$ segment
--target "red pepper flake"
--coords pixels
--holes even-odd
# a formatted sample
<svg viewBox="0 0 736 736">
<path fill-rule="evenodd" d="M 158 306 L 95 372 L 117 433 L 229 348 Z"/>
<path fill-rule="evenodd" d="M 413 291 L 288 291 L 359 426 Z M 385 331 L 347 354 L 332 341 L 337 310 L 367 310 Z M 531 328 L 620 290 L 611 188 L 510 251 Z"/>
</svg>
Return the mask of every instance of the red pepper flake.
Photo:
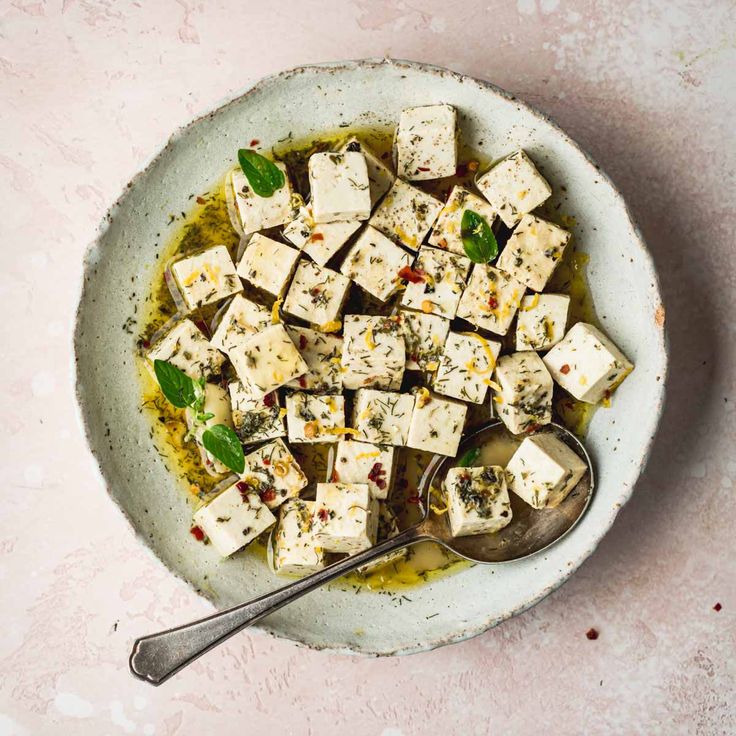
<svg viewBox="0 0 736 736">
<path fill-rule="evenodd" d="M 570 368 L 569 364 L 563 364 L 560 368 L 560 372 L 565 375 L 569 373 L 570 372 Z"/>
<path fill-rule="evenodd" d="M 463 163 L 461 163 L 457 165 L 456 172 L 456 176 L 460 177 L 464 177 L 467 173 L 467 165 Z"/>
<path fill-rule="evenodd" d="M 275 488 L 269 488 L 259 492 L 260 500 L 265 503 L 269 503 L 275 501 L 277 494 Z"/>
<path fill-rule="evenodd" d="M 305 389 L 307 388 L 307 382 L 305 376 L 301 376 L 297 378 L 300 388 Z"/>
<path fill-rule="evenodd" d="M 206 204 L 207 200 L 204 198 L 200 196 L 197 196 L 196 199 L 197 204 L 202 205 Z"/>
<path fill-rule="evenodd" d="M 254 147 L 258 145 L 260 142 L 260 140 L 255 138 L 250 141 L 250 147 Z"/>
<path fill-rule="evenodd" d="M 331 477 L 331 481 L 332 483 L 336 483 L 340 482 L 338 471 L 334 468 Z"/>
<path fill-rule="evenodd" d="M 368 475 L 368 480 L 372 481 L 378 488 L 382 490 L 386 488 L 386 479 L 385 481 L 386 472 L 383 468 L 382 463 L 376 462 L 372 467 Z"/>
<path fill-rule="evenodd" d="M 417 167 L 417 171 L 423 172 L 427 172 L 431 170 L 430 169 L 429 167 Z"/>
<path fill-rule="evenodd" d="M 599 632 L 594 628 L 590 628 L 586 633 L 586 637 L 590 640 L 596 640 L 599 636 Z"/>
<path fill-rule="evenodd" d="M 492 309 L 496 309 L 498 306 L 498 301 L 496 297 L 492 296 L 488 298 L 488 306 Z"/>
<path fill-rule="evenodd" d="M 540 429 L 541 425 L 537 423 L 533 423 L 525 430 L 528 434 L 532 433 Z"/>
<path fill-rule="evenodd" d="M 721 611 L 722 610 L 722 606 L 720 602 L 718 602 L 713 606 L 713 610 L 717 612 Z"/>
<path fill-rule="evenodd" d="M 141 341 L 141 344 L 144 349 L 149 349 L 151 344 L 149 340 L 145 339 Z"/>
<path fill-rule="evenodd" d="M 206 323 L 202 320 L 198 320 L 196 321 L 195 322 L 196 326 L 203 332 L 207 335 L 209 331 Z"/>
<path fill-rule="evenodd" d="M 310 238 L 310 241 L 323 241 L 325 236 L 321 233 L 313 233 Z"/>
<path fill-rule="evenodd" d="M 300 350 L 304 350 L 306 348 L 307 344 L 307 339 L 305 335 L 301 334 L 299 338 L 299 348 Z"/>
<path fill-rule="evenodd" d="M 407 498 L 407 501 L 412 504 L 417 505 L 421 503 L 421 497 L 415 494 Z"/>
<path fill-rule="evenodd" d="M 271 462 L 272 461 L 268 458 L 264 458 L 262 462 L 263 465 L 266 466 L 270 466 Z"/>
<path fill-rule="evenodd" d="M 191 527 L 190 532 L 195 539 L 200 542 L 204 541 L 205 537 L 205 533 L 203 531 L 200 527 L 195 525 L 196 526 Z"/>
<path fill-rule="evenodd" d="M 413 283 L 422 283 L 424 280 L 425 272 L 420 269 L 413 269 L 409 266 L 403 266 L 398 272 L 398 277 Z"/>
<path fill-rule="evenodd" d="M 273 392 L 271 392 L 263 397 L 263 403 L 268 409 L 274 406 L 276 402 L 275 396 Z"/>
<path fill-rule="evenodd" d="M 329 516 L 328 510 L 325 508 L 320 508 L 317 513 L 318 517 L 321 521 L 325 522 L 328 520 Z"/>
<path fill-rule="evenodd" d="M 239 481 L 236 486 L 240 494 L 243 501 L 247 501 L 248 496 L 253 490 L 249 484 L 243 481 Z"/>
<path fill-rule="evenodd" d="M 318 296 L 321 292 L 321 288 L 317 286 L 316 286 L 311 289 L 310 288 L 309 294 L 314 297 Z"/>
</svg>

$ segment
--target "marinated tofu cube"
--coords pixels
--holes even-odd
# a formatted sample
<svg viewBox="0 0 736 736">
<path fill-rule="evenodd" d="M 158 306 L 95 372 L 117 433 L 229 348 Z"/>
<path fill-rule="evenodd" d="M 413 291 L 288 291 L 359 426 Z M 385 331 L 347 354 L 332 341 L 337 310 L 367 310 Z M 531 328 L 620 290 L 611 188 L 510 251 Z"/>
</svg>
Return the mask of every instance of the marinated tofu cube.
<svg viewBox="0 0 736 736">
<path fill-rule="evenodd" d="M 204 335 L 190 319 L 182 319 L 173 326 L 151 349 L 148 354 L 149 361 L 153 364 L 155 360 L 167 361 L 192 378 L 196 379 L 219 374 L 225 359 L 223 355 L 210 344 Z"/>
<path fill-rule="evenodd" d="M 524 215 L 509 239 L 497 262 L 499 268 L 534 291 L 542 291 L 562 258 L 566 246 L 570 238 L 570 233 L 554 224 L 531 215 Z"/>
<path fill-rule="evenodd" d="M 442 202 L 431 195 L 397 178 L 393 185 L 369 220 L 369 224 L 391 239 L 413 250 L 417 250 L 429 232 L 442 207 Z"/>
<path fill-rule="evenodd" d="M 446 342 L 433 387 L 436 392 L 461 400 L 479 404 L 484 403 L 502 343 L 486 339 L 476 332 L 460 333 L 450 332 Z"/>
<path fill-rule="evenodd" d="M 297 498 L 288 499 L 281 507 L 278 524 L 274 537 L 273 559 L 275 572 L 280 575 L 302 577 L 318 571 L 325 566 L 325 556 L 323 548 L 316 543 L 314 532 L 314 516 L 316 505 L 314 501 L 307 501 Z"/>
<path fill-rule="evenodd" d="M 396 135 L 397 167 L 398 175 L 406 180 L 427 180 L 452 176 L 456 173 L 457 163 L 457 137 L 456 133 L 457 115 L 455 108 L 449 105 L 440 104 L 408 108 L 402 111 Z"/>
<path fill-rule="evenodd" d="M 503 222 L 509 227 L 513 227 L 522 217 L 542 204 L 551 196 L 552 189 L 523 150 L 519 150 L 501 161 L 477 179 L 476 186 L 498 213 Z"/>
<path fill-rule="evenodd" d="M 271 310 L 246 298 L 242 294 L 238 294 L 232 300 L 223 314 L 210 342 L 216 348 L 227 354 L 231 348 L 235 348 L 242 343 L 243 338 L 254 334 L 271 324 L 272 320 Z"/>
<path fill-rule="evenodd" d="M 285 291 L 292 273 L 299 258 L 299 251 L 287 245 L 257 233 L 253 235 L 238 264 L 238 274 L 245 280 L 257 288 L 265 291 L 278 298 L 282 296 Z"/>
<path fill-rule="evenodd" d="M 355 393 L 353 408 L 354 417 L 353 425 L 357 432 L 354 439 L 374 444 L 402 446 L 407 444 L 409 430 L 414 403 L 413 395 L 370 389 L 360 389 Z"/>
<path fill-rule="evenodd" d="M 509 489 L 515 493 L 527 503 L 536 509 L 555 507 L 561 503 L 582 478 L 587 470 L 586 463 L 569 447 L 552 433 L 539 433 L 524 440 L 514 454 L 506 467 L 506 477 Z"/>
<path fill-rule="evenodd" d="M 387 499 L 393 474 L 395 449 L 390 446 L 373 444 L 352 440 L 340 440 L 337 445 L 333 474 L 333 480 L 348 483 L 366 483 L 373 497 L 379 499 Z"/>
<path fill-rule="evenodd" d="M 248 492 L 248 488 L 239 481 L 224 490 L 206 505 L 196 511 L 193 518 L 194 522 L 206 535 L 221 557 L 228 557 L 249 543 L 277 521 L 269 509 L 260 499 L 257 494 Z"/>
<path fill-rule="evenodd" d="M 293 219 L 292 190 L 286 166 L 280 162 L 273 162 L 285 175 L 285 186 L 277 190 L 269 197 L 261 197 L 252 190 L 244 173 L 239 169 L 232 172 L 230 181 L 242 230 L 246 235 L 270 228 L 282 225 Z"/>
<path fill-rule="evenodd" d="M 451 533 L 454 537 L 497 532 L 509 524 L 512 518 L 512 511 L 504 471 L 501 466 L 481 466 L 469 468 L 461 467 L 449 469 L 445 481 L 445 492 Z"/>
<path fill-rule="evenodd" d="M 569 308 L 570 297 L 562 294 L 534 294 L 522 298 L 516 326 L 516 351 L 534 350 L 539 351 L 547 350 L 562 340 L 565 334 Z"/>
<path fill-rule="evenodd" d="M 244 336 L 241 344 L 229 350 L 229 357 L 240 380 L 255 398 L 260 398 L 307 372 L 308 367 L 282 324 L 272 324 L 254 335 Z"/>
<path fill-rule="evenodd" d="M 553 381 L 542 360 L 535 352 L 525 351 L 505 355 L 498 359 L 495 372 L 495 382 L 499 385 L 494 390 L 493 399 L 498 416 L 512 433 L 518 434 L 551 422 Z"/>
<path fill-rule="evenodd" d="M 350 282 L 346 277 L 330 269 L 322 267 L 303 258 L 298 265 L 283 306 L 287 313 L 316 325 L 323 325 L 338 320 L 344 302 L 348 293 Z"/>
<path fill-rule="evenodd" d="M 435 223 L 431 234 L 428 239 L 429 244 L 461 255 L 465 255 L 462 237 L 461 223 L 466 209 L 474 212 L 484 218 L 491 228 L 496 218 L 496 212 L 490 204 L 464 187 L 457 185 L 452 189 L 448 198 Z"/>
<path fill-rule="evenodd" d="M 187 308 L 191 310 L 222 300 L 242 290 L 242 286 L 227 248 L 223 245 L 219 245 L 192 256 L 186 257 L 174 263 L 170 269 Z"/>
<path fill-rule="evenodd" d="M 220 424 L 233 427 L 230 402 L 227 391 L 219 384 L 207 383 L 204 388 L 204 400 L 201 413 L 205 415 L 212 415 L 209 419 L 202 421 L 197 421 L 195 411 L 190 407 L 185 409 L 185 414 L 187 425 L 199 447 L 202 461 L 207 471 L 216 474 L 228 473 L 230 469 L 222 463 L 204 449 L 202 445 L 202 436 L 205 430 L 213 426 Z"/>
<path fill-rule="evenodd" d="M 287 326 L 286 329 L 308 367 L 308 372 L 287 383 L 287 387 L 323 393 L 338 393 L 342 391 L 342 377 L 341 360 L 343 345 L 343 338 L 308 328 Z"/>
<path fill-rule="evenodd" d="M 578 400 L 594 404 L 608 397 L 633 369 L 633 365 L 610 339 L 594 326 L 581 322 L 574 325 L 563 339 L 548 352 L 544 358 L 544 362 L 556 382 L 569 393 Z"/>
<path fill-rule="evenodd" d="M 325 152 L 314 153 L 309 158 L 308 169 L 313 217 L 316 223 L 343 221 L 367 220 L 371 212 L 371 201 L 367 166 L 365 157 L 361 152 L 349 151 L 343 153 Z"/>
<path fill-rule="evenodd" d="M 341 435 L 345 433 L 345 413 L 343 396 L 322 395 L 314 395 L 301 392 L 297 392 L 286 397 L 288 437 L 290 442 L 303 443 L 333 443 L 338 441 Z"/>
<path fill-rule="evenodd" d="M 241 478 L 249 492 L 256 493 L 264 504 L 271 510 L 275 509 L 287 499 L 297 496 L 308 483 L 306 476 L 284 442 L 280 438 L 261 446 L 245 456 L 245 466 Z"/>
<path fill-rule="evenodd" d="M 378 501 L 371 497 L 367 484 L 327 483 L 318 483 L 317 487 L 314 517 L 315 542 L 328 552 L 354 554 L 375 545 L 378 523 Z"/>
<path fill-rule="evenodd" d="M 397 520 L 389 505 L 385 502 L 379 501 L 378 522 L 378 526 L 376 538 L 376 544 L 383 542 L 398 535 L 400 531 Z M 365 574 L 379 568 L 396 562 L 406 557 L 409 550 L 405 547 L 391 552 L 375 561 L 366 564 L 358 568 L 358 572 Z"/>
<path fill-rule="evenodd" d="M 521 299 L 525 291 L 525 286 L 496 268 L 486 264 L 474 264 L 467 286 L 460 299 L 456 315 L 476 326 L 500 335 L 505 335 L 508 331 L 520 304 Z"/>
<path fill-rule="evenodd" d="M 391 389 L 398 389 L 402 382 L 405 365 L 405 347 L 401 322 L 397 317 L 390 317 L 359 315 L 346 315 L 344 322 L 344 338 L 342 360 L 342 371 L 343 387 L 350 389 L 356 389 L 364 387 Z"/>
<path fill-rule="evenodd" d="M 355 231 L 363 224 L 359 221 L 338 222 L 326 223 L 314 223 L 311 205 L 301 208 L 297 217 L 284 228 L 283 236 L 308 255 L 320 266 L 325 266 L 330 259 L 337 253 Z"/>
<path fill-rule="evenodd" d="M 362 152 L 366 161 L 368 173 L 371 204 L 373 207 L 381 199 L 390 188 L 395 180 L 395 176 L 389 167 L 384 164 L 367 145 L 356 138 L 350 138 L 341 149 L 341 152 Z"/>
<path fill-rule="evenodd" d="M 454 319 L 472 263 L 469 258 L 435 248 L 421 247 L 413 269 L 423 280 L 413 279 L 408 282 L 402 298 L 402 305 L 427 313 L 432 313 L 448 319 Z"/>
<path fill-rule="evenodd" d="M 461 439 L 468 406 L 463 403 L 441 397 L 421 388 L 417 394 L 411 417 L 406 446 L 437 454 L 455 456 Z"/>
<path fill-rule="evenodd" d="M 252 444 L 257 442 L 287 436 L 283 418 L 283 412 L 279 404 L 278 394 L 274 392 L 257 398 L 239 381 L 234 381 L 228 385 L 230 395 L 231 409 L 235 431 L 243 444 Z"/>
<path fill-rule="evenodd" d="M 369 225 L 364 230 L 348 252 L 340 270 L 343 275 L 354 281 L 366 291 L 381 301 L 385 301 L 395 293 L 401 281 L 399 274 L 402 268 L 410 265 L 413 259 L 407 252 L 379 231 Z"/>
<path fill-rule="evenodd" d="M 433 371 L 437 370 L 449 330 L 449 321 L 437 315 L 401 310 L 399 314 L 402 321 L 406 352 L 406 368 L 410 370 L 422 370 Z"/>
</svg>

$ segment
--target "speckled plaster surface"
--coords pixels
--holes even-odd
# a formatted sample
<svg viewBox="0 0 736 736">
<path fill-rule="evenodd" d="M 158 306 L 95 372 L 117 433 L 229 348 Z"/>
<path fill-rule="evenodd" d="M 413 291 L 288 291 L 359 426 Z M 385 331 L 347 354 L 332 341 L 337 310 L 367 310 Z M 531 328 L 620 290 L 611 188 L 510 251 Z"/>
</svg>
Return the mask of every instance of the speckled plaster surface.
<svg viewBox="0 0 736 736">
<path fill-rule="evenodd" d="M 502 734 L 571 734 L 730 734 L 736 731 L 736 570 L 733 564 L 736 466 L 734 284 L 734 118 L 736 107 L 736 7 L 730 2 L 568 2 L 557 0 L 406 2 L 391 0 L 317 2 L 117 3 L 74 0 L 52 3 L 19 0 L 0 4 L 0 174 L 3 335 L 0 453 L 6 481 L 0 524 L 0 620 L 0 734 L 45 734 L 342 733 L 396 736 L 428 733 Z M 103 491 L 76 424 L 71 373 L 71 330 L 82 255 L 108 205 L 175 128 L 269 73 L 308 62 L 384 55 L 428 61 L 496 82 L 553 116 L 615 178 L 631 205 L 657 261 L 664 291 L 671 350 L 669 401 L 648 470 L 611 532 L 573 579 L 531 611 L 469 642 L 405 658 L 374 660 L 317 653 L 259 635 L 244 633 L 157 691 L 129 677 L 126 655 L 134 636 L 205 613 L 209 608 L 144 551 Z M 584 636 L 590 626 L 601 632 L 594 642 Z"/>
</svg>

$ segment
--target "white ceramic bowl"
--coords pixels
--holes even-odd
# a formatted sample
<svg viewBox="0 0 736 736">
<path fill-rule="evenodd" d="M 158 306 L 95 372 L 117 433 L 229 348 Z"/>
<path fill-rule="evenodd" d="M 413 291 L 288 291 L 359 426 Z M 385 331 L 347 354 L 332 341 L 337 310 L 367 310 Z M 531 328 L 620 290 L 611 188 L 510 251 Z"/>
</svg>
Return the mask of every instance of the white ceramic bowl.
<svg viewBox="0 0 736 736">
<path fill-rule="evenodd" d="M 180 211 L 190 194 L 206 191 L 233 163 L 243 141 L 257 136 L 265 148 L 292 132 L 297 138 L 335 128 L 341 123 L 368 125 L 395 123 L 403 107 L 439 102 L 451 103 L 459 109 L 462 138 L 494 159 L 522 146 L 544 170 L 564 211 L 575 214 L 577 244 L 591 256 L 587 274 L 598 314 L 607 332 L 637 366 L 617 392 L 612 408 L 596 413 L 586 440 L 600 480 L 591 507 L 572 533 L 543 553 L 523 561 L 496 566 L 478 566 L 410 591 L 409 601 L 366 592 L 360 595 L 333 588 L 316 591 L 258 624 L 262 630 L 315 647 L 383 655 L 414 652 L 471 637 L 532 606 L 565 581 L 593 551 L 630 495 L 646 459 L 662 408 L 666 362 L 663 311 L 653 262 L 619 192 L 586 154 L 546 117 L 489 83 L 423 64 L 385 60 L 372 60 L 303 67 L 263 80 L 243 95 L 178 131 L 144 171 L 137 175 L 104 220 L 99 237 L 87 254 L 75 339 L 79 404 L 87 437 L 109 491 L 142 540 L 174 572 L 223 608 L 276 587 L 279 581 L 263 566 L 241 556 L 222 562 L 211 547 L 204 547 L 186 533 L 192 513 L 177 482 L 166 470 L 149 439 L 149 419 L 139 413 L 139 386 L 133 358 L 135 338 L 121 329 L 134 299 L 140 301 L 148 289 L 157 233 L 166 231 L 169 213 Z"/>
</svg>

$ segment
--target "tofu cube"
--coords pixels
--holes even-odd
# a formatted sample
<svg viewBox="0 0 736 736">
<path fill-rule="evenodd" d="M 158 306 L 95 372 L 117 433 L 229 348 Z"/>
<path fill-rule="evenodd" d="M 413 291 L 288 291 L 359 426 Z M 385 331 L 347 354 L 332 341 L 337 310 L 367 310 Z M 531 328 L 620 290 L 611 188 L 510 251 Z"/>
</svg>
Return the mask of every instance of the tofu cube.
<svg viewBox="0 0 736 736">
<path fill-rule="evenodd" d="M 181 319 L 148 351 L 148 358 L 151 364 L 156 360 L 168 361 L 193 379 L 220 374 L 225 357 L 209 343 L 205 336 L 190 319 Z"/>
<path fill-rule="evenodd" d="M 235 348 L 242 343 L 243 337 L 252 335 L 270 325 L 272 321 L 271 310 L 246 298 L 242 294 L 238 294 L 232 300 L 223 314 L 215 331 L 210 341 L 212 345 L 228 355 L 231 348 Z"/>
<path fill-rule="evenodd" d="M 311 205 L 300 208 L 297 218 L 284 227 L 283 235 L 298 248 L 307 254 L 320 266 L 325 266 L 330 259 L 337 253 L 355 231 L 363 224 L 359 221 L 336 222 L 326 223 L 314 223 Z"/>
<path fill-rule="evenodd" d="M 580 322 L 572 327 L 564 338 L 548 352 L 544 358 L 544 362 L 556 382 L 569 393 L 578 400 L 594 404 L 608 397 L 633 369 L 633 365 L 611 340 L 592 324 Z"/>
<path fill-rule="evenodd" d="M 523 440 L 506 467 L 506 477 L 509 489 L 515 493 L 527 503 L 536 509 L 555 507 L 561 503 L 582 478 L 587 470 L 587 465 L 574 451 L 552 433 L 540 433 Z"/>
<path fill-rule="evenodd" d="M 385 502 L 379 501 L 378 524 L 376 539 L 377 544 L 392 538 L 398 535 L 400 531 L 397 520 L 389 505 Z M 358 572 L 365 574 L 383 566 L 388 565 L 404 558 L 407 556 L 408 548 L 401 548 L 389 553 L 375 561 L 366 564 L 358 568 Z"/>
<path fill-rule="evenodd" d="M 435 223 L 431 234 L 428 239 L 429 244 L 465 256 L 465 251 L 463 246 L 461 225 L 463 216 L 466 210 L 471 210 L 485 219 L 491 228 L 496 218 L 496 212 L 490 204 L 464 187 L 457 185 L 452 189 L 448 198 Z"/>
<path fill-rule="evenodd" d="M 427 180 L 452 176 L 456 173 L 457 163 L 457 137 L 456 133 L 457 115 L 455 108 L 445 104 L 438 104 L 404 109 L 400 116 L 396 137 L 397 167 L 398 175 L 406 180 Z"/>
<path fill-rule="evenodd" d="M 211 418 L 203 422 L 196 422 L 196 413 L 189 407 L 185 409 L 185 416 L 188 427 L 199 447 L 202 461 L 207 471 L 213 474 L 224 474 L 230 472 L 228 468 L 203 448 L 202 443 L 202 436 L 205 430 L 218 424 L 223 424 L 233 428 L 231 412 L 231 407 L 227 391 L 220 384 L 206 383 L 204 389 L 204 401 L 202 409 L 202 414 L 213 414 Z"/>
<path fill-rule="evenodd" d="M 297 498 L 288 499 L 281 507 L 278 524 L 274 537 L 273 559 L 275 572 L 280 575 L 302 577 L 318 571 L 325 566 L 325 552 L 316 542 L 314 532 L 314 516 L 316 505 L 314 501 L 307 501 Z"/>
<path fill-rule="evenodd" d="M 257 233 L 253 235 L 244 252 L 238 265 L 238 274 L 245 280 L 257 288 L 261 289 L 278 298 L 282 296 L 285 291 L 292 273 L 299 258 L 299 251 L 287 245 Z"/>
<path fill-rule="evenodd" d="M 501 390 L 494 389 L 495 408 L 499 418 L 513 434 L 518 434 L 551 422 L 553 381 L 541 358 L 535 352 L 525 351 L 502 356 L 496 364 L 495 380 Z"/>
<path fill-rule="evenodd" d="M 353 407 L 354 418 L 353 425 L 357 432 L 355 439 L 364 442 L 381 445 L 406 446 L 414 403 L 413 395 L 364 388 L 356 391 Z"/>
<path fill-rule="evenodd" d="M 450 332 L 446 342 L 433 387 L 436 392 L 461 400 L 479 404 L 484 403 L 502 343 L 486 339 L 476 332 L 462 333 Z"/>
<path fill-rule="evenodd" d="M 371 201 L 367 165 L 363 153 L 355 151 L 347 151 L 343 153 L 327 152 L 319 152 L 311 155 L 308 164 L 308 170 L 313 218 L 318 223 L 341 221 L 367 220 L 371 212 Z"/>
<path fill-rule="evenodd" d="M 362 152 L 365 158 L 368 172 L 370 197 L 372 208 L 382 198 L 391 187 L 395 179 L 395 176 L 391 169 L 382 162 L 369 147 L 358 139 L 353 137 L 348 140 L 340 150 L 342 152 Z"/>
<path fill-rule="evenodd" d="M 298 265 L 283 306 L 287 313 L 316 325 L 323 325 L 337 320 L 349 290 L 350 280 L 344 276 L 330 269 L 322 267 L 303 258 Z"/>
<path fill-rule="evenodd" d="M 369 220 L 369 224 L 391 239 L 413 250 L 417 250 L 429 232 L 442 207 L 442 202 L 431 195 L 397 178 L 393 185 Z"/>
<path fill-rule="evenodd" d="M 261 446 L 245 456 L 245 467 L 241 476 L 242 482 L 248 488 L 249 492 L 256 493 L 264 504 L 272 510 L 278 507 L 287 499 L 297 496 L 308 483 L 306 476 L 284 442 L 280 438 Z"/>
<path fill-rule="evenodd" d="M 344 396 L 320 395 L 314 395 L 301 392 L 296 392 L 286 397 L 288 438 L 290 442 L 301 443 L 333 443 L 338 441 L 345 428 Z"/>
<path fill-rule="evenodd" d="M 461 298 L 472 263 L 469 258 L 435 248 L 422 246 L 412 269 L 422 275 L 422 281 L 411 280 L 407 285 L 402 298 L 402 305 L 427 313 L 432 313 L 448 319 L 454 319 Z"/>
<path fill-rule="evenodd" d="M 557 265 L 561 260 L 566 246 L 570 238 L 570 233 L 554 224 L 531 215 L 524 215 L 511 236 L 497 261 L 497 266 L 502 270 L 534 291 L 542 291 L 551 277 Z"/>
<path fill-rule="evenodd" d="M 399 273 L 402 268 L 411 264 L 412 256 L 382 233 L 369 225 L 364 230 L 348 252 L 340 270 L 343 275 L 354 281 L 366 291 L 381 301 L 385 301 L 394 293 L 401 282 Z"/>
<path fill-rule="evenodd" d="M 174 263 L 170 269 L 187 308 L 191 310 L 222 300 L 242 290 L 242 286 L 227 248 L 223 245 L 219 245 L 192 256 L 184 258 Z"/>
<path fill-rule="evenodd" d="M 504 470 L 501 466 L 481 466 L 471 468 L 457 467 L 449 470 L 445 480 L 445 492 L 451 533 L 454 537 L 497 532 L 509 524 L 512 518 L 512 512 Z"/>
<path fill-rule="evenodd" d="M 525 286 L 493 266 L 485 264 L 474 264 L 467 286 L 460 299 L 456 315 L 478 327 L 500 335 L 505 335 L 508 331 L 520 304 L 521 299 L 525 291 Z"/>
<path fill-rule="evenodd" d="M 534 350 L 538 351 L 547 350 L 562 340 L 565 334 L 570 302 L 570 297 L 562 294 L 534 294 L 522 298 L 516 326 L 516 351 Z"/>
<path fill-rule="evenodd" d="M 432 371 L 437 370 L 449 330 L 449 321 L 437 315 L 401 310 L 399 314 L 402 321 L 406 353 L 406 368 L 410 370 L 423 370 Z"/>
<path fill-rule="evenodd" d="M 243 444 L 251 444 L 261 441 L 286 436 L 286 431 L 277 393 L 273 392 L 261 397 L 256 397 L 239 381 L 234 381 L 228 385 L 230 396 L 232 418 L 236 433 Z"/>
<path fill-rule="evenodd" d="M 277 521 L 268 508 L 255 493 L 250 493 L 239 481 L 224 490 L 207 504 L 196 511 L 193 518 L 195 524 L 206 534 L 213 546 L 222 557 L 228 557 L 249 543 Z"/>
<path fill-rule="evenodd" d="M 375 545 L 378 523 L 378 501 L 371 497 L 367 484 L 349 483 L 319 483 L 317 486 L 314 518 L 315 542 L 328 552 L 354 554 Z"/>
<path fill-rule="evenodd" d="M 357 389 L 364 387 L 391 389 L 397 389 L 401 386 L 405 365 L 405 346 L 402 327 L 399 318 L 393 317 L 358 315 L 346 315 L 344 322 L 344 338 L 342 360 L 342 378 L 344 388 Z"/>
<path fill-rule="evenodd" d="M 379 499 L 387 499 L 393 474 L 395 450 L 392 446 L 378 445 L 352 440 L 342 440 L 337 443 L 333 472 L 333 480 L 348 483 L 366 483 L 373 497 Z"/>
<path fill-rule="evenodd" d="M 341 360 L 343 344 L 343 339 L 338 336 L 317 331 L 309 328 L 297 327 L 286 325 L 287 332 L 298 349 L 308 368 L 307 372 L 287 384 L 287 387 L 323 393 L 340 393 L 342 389 L 342 377 Z"/>
<path fill-rule="evenodd" d="M 292 190 L 286 166 L 280 162 L 273 162 L 285 175 L 285 186 L 278 190 L 270 197 L 262 197 L 253 192 L 244 173 L 239 169 L 233 170 L 230 181 L 242 230 L 247 235 L 262 230 L 282 225 L 293 219 Z"/>
<path fill-rule="evenodd" d="M 454 457 L 457 453 L 463 430 L 468 407 L 463 403 L 443 398 L 424 389 L 420 389 L 416 397 L 411 417 L 406 446 L 432 453 Z"/>
<path fill-rule="evenodd" d="M 552 195 L 552 189 L 523 150 L 519 150 L 502 160 L 476 180 L 476 186 L 498 213 L 503 222 L 509 227 L 513 227 L 522 217 L 544 203 Z"/>
</svg>

